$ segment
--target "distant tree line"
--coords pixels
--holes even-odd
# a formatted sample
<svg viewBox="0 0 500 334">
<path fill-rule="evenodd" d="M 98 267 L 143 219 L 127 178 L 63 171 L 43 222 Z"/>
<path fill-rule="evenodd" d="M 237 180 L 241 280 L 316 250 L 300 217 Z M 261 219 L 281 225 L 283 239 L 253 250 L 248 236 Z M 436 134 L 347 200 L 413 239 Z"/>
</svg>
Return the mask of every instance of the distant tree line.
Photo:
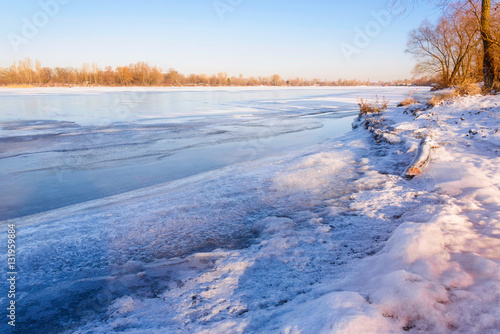
<svg viewBox="0 0 500 334">
<path fill-rule="evenodd" d="M 173 69 L 165 73 L 158 66 L 151 66 L 145 62 L 140 62 L 126 66 L 100 68 L 96 63 L 84 64 L 81 68 L 67 67 L 57 67 L 53 68 L 43 67 L 39 61 L 32 61 L 29 57 L 21 61 L 16 62 L 8 68 L 0 68 L 0 85 L 5 86 L 27 85 L 34 86 L 170 86 L 347 86 L 370 85 L 430 85 L 434 80 L 426 77 L 418 79 L 383 82 L 372 82 L 368 81 L 339 79 L 340 80 L 328 80 L 296 78 L 287 80 L 283 79 L 277 74 L 267 77 L 263 76 L 246 78 L 241 74 L 237 76 L 228 76 L 225 72 L 211 75 L 199 74 L 184 75 Z"/>
<path fill-rule="evenodd" d="M 442 87 L 455 86 L 470 82 L 485 82 L 485 87 L 489 89 L 500 87 L 498 83 L 500 76 L 500 7 L 498 3 L 487 0 L 470 0 L 454 1 L 442 0 L 437 2 L 443 6 L 443 14 L 435 25 L 425 20 L 419 28 L 414 30 L 410 33 L 406 51 L 416 58 L 415 72 L 420 75 L 424 74 L 435 76 Z"/>
</svg>

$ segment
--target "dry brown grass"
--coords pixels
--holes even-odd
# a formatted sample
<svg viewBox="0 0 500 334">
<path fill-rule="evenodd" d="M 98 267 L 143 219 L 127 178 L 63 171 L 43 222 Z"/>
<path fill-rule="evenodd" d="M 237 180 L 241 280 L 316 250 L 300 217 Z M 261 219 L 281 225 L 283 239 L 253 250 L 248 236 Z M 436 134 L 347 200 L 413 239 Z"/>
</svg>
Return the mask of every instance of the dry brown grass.
<svg viewBox="0 0 500 334">
<path fill-rule="evenodd" d="M 384 96 L 382 100 L 379 100 L 378 96 L 371 100 L 371 101 L 363 99 L 358 99 L 358 103 L 360 110 L 360 116 L 375 113 L 379 113 L 388 108 L 388 101 Z"/>
<path fill-rule="evenodd" d="M 454 91 L 451 91 L 434 95 L 430 101 L 427 103 L 430 105 L 433 107 L 434 107 L 443 103 L 444 101 L 453 99 L 454 98 L 458 96 L 459 96 L 455 89 Z"/>
<path fill-rule="evenodd" d="M 472 82 L 468 82 L 466 81 L 461 84 L 456 86 L 455 91 L 457 92 L 458 96 L 470 96 L 482 94 L 482 90 L 477 83 Z"/>
<path fill-rule="evenodd" d="M 483 92 L 482 93 L 486 95 L 487 94 L 491 94 L 496 95 L 500 93 L 500 82 L 496 81 L 495 81 L 490 89 L 483 88 Z"/>
<path fill-rule="evenodd" d="M 404 100 L 397 105 L 399 107 L 407 106 L 418 103 L 412 96 L 417 90 L 415 90 L 409 94 Z"/>
<path fill-rule="evenodd" d="M 445 101 L 453 99 L 460 96 L 471 96 L 481 94 L 483 93 L 481 87 L 477 83 L 470 81 L 466 81 L 456 86 L 455 86 L 454 90 L 434 95 L 432 99 L 427 103 L 431 106 L 434 107 L 441 104 Z"/>
<path fill-rule="evenodd" d="M 403 100 L 403 101 L 398 104 L 398 107 L 408 106 L 414 104 L 418 103 L 417 102 L 416 100 L 410 97 L 408 97 Z"/>
</svg>

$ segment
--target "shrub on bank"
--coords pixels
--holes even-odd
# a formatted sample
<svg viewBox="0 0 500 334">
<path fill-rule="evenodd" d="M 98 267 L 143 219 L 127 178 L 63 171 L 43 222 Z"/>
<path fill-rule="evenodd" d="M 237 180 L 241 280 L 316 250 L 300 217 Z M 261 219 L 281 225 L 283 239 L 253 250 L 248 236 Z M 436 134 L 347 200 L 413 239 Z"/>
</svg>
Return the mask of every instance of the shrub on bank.
<svg viewBox="0 0 500 334">
<path fill-rule="evenodd" d="M 359 116 L 367 115 L 368 114 L 379 113 L 388 108 L 388 101 L 384 96 L 382 100 L 379 100 L 378 96 L 377 96 L 371 101 L 370 101 L 363 99 L 358 99 L 358 105 L 360 109 L 360 113 Z"/>
<path fill-rule="evenodd" d="M 409 97 L 405 98 L 403 101 L 398 104 L 398 107 L 408 106 L 414 104 L 418 103 L 417 102 L 413 97 L 412 99 L 409 95 Z"/>
<path fill-rule="evenodd" d="M 447 100 L 462 96 L 471 96 L 481 94 L 483 93 L 481 87 L 477 83 L 471 82 L 466 81 L 459 85 L 455 86 L 453 90 L 441 93 L 434 95 L 432 99 L 427 103 L 431 106 L 434 107 L 438 105 Z"/>
</svg>

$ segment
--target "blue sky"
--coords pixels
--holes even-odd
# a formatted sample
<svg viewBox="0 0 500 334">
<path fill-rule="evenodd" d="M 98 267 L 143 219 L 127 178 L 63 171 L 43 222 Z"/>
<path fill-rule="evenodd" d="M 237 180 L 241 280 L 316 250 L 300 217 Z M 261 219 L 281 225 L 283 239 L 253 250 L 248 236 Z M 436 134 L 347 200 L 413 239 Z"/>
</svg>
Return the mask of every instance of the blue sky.
<svg viewBox="0 0 500 334">
<path fill-rule="evenodd" d="M 408 32 L 417 27 L 427 17 L 434 21 L 439 13 L 431 7 L 422 5 L 408 14 L 394 18 L 390 24 L 378 23 L 373 14 L 387 8 L 387 0 L 330 1 L 240 0 L 122 0 L 118 1 L 94 0 L 26 0 L 20 1 L 0 0 L 2 7 L 0 14 L 0 66 L 9 66 L 13 61 L 29 57 L 40 60 L 44 66 L 77 66 L 94 61 L 101 67 L 124 65 L 142 60 L 165 69 L 174 68 L 183 73 L 215 73 L 223 71 L 231 75 L 257 76 L 277 73 L 285 77 L 301 77 L 327 79 L 347 78 L 386 80 L 410 77 L 413 61 L 404 51 Z M 364 39 L 359 37 L 360 31 L 371 34 Z M 36 30 L 26 28 L 32 24 Z"/>
</svg>

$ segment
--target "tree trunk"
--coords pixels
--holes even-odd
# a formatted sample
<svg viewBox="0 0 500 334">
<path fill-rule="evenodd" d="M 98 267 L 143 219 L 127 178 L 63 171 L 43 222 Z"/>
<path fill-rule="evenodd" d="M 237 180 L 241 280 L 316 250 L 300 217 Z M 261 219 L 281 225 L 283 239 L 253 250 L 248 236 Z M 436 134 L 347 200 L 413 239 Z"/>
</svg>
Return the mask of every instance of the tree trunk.
<svg viewBox="0 0 500 334">
<path fill-rule="evenodd" d="M 484 80 L 485 88 L 490 89 L 493 85 L 494 77 L 496 73 L 495 67 L 494 56 L 494 44 L 492 41 L 492 36 L 490 26 L 490 22 L 491 0 L 482 0 L 481 19 L 480 26 L 481 24 L 481 35 L 483 43 L 484 52 L 483 63 L 483 68 Z"/>
</svg>

